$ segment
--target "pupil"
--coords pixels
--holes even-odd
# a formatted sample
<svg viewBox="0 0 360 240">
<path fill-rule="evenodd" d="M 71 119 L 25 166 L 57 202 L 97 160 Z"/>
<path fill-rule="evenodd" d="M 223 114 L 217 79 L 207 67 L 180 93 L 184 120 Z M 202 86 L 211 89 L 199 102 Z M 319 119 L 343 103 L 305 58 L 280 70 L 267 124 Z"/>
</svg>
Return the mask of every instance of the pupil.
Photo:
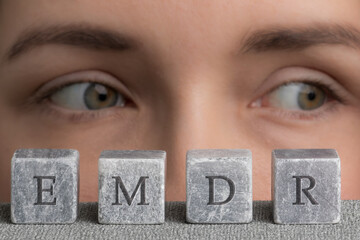
<svg viewBox="0 0 360 240">
<path fill-rule="evenodd" d="M 104 101 L 108 100 L 107 99 L 107 94 L 99 94 L 98 96 L 98 100 L 103 102 Z"/>
<path fill-rule="evenodd" d="M 308 95 L 308 100 L 312 101 L 315 100 L 316 96 L 317 95 L 313 92 L 310 92 Z"/>
</svg>

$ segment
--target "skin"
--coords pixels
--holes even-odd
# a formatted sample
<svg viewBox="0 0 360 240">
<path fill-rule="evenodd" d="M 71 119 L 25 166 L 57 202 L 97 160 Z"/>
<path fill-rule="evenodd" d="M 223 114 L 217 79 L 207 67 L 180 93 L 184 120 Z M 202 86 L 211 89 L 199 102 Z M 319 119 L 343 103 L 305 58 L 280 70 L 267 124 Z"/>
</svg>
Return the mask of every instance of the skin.
<svg viewBox="0 0 360 240">
<path fill-rule="evenodd" d="M 322 44 L 292 51 L 274 50 L 262 52 L 239 53 L 245 37 L 253 31 L 274 26 L 293 28 L 311 26 L 316 23 L 349 25 L 360 31 L 359 0 L 271 1 L 232 0 L 228 1 L 138 1 L 118 0 L 98 1 L 80 0 L 76 1 L 14 0 L 3 0 L 0 4 L 0 175 L 0 201 L 10 201 L 10 160 L 15 150 L 21 148 L 68 148 L 80 150 L 80 201 L 97 201 L 97 162 L 102 149 L 157 149 L 167 151 L 166 192 L 166 201 L 185 201 L 185 158 L 187 150 L 202 148 L 237 148 L 250 149 L 253 154 L 253 200 L 269 200 L 271 196 L 271 150 L 279 148 L 335 148 L 341 158 L 342 199 L 360 199 L 360 150 L 359 146 L 360 138 L 360 50 L 356 47 L 332 44 Z M 131 105 L 100 110 L 95 114 L 87 112 L 78 112 L 49 104 L 29 101 L 37 94 L 39 89 L 58 77 L 77 72 L 91 70 L 109 73 L 116 78 L 120 89 L 129 98 Z M 44 27 L 58 24 L 83 24 L 103 27 L 112 31 L 124 33 L 141 42 L 139 49 L 123 52 L 104 50 L 93 50 L 60 44 L 48 44 L 35 47 L 10 61 L 5 60 L 6 53 L 24 31 L 33 27 Z M 283 73 L 273 78 L 275 72 L 292 67 L 301 67 L 292 74 L 312 75 L 311 69 L 328 76 L 338 95 L 343 96 L 344 102 L 336 99 L 305 116 L 286 109 L 263 105 L 256 107 L 253 103 L 270 93 L 274 88 L 288 81 Z"/>
</svg>

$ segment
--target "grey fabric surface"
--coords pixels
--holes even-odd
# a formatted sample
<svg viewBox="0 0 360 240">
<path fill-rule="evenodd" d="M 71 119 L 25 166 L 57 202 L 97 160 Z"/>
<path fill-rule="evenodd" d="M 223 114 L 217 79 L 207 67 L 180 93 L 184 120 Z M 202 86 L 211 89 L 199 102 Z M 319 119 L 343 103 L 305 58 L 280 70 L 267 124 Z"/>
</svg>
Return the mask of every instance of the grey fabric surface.
<svg viewBox="0 0 360 240">
<path fill-rule="evenodd" d="M 355 201 L 342 201 L 342 218 L 341 223 L 333 225 L 278 225 L 273 223 L 272 218 L 272 207 L 270 202 L 254 202 L 254 219 L 252 223 L 248 224 L 227 224 L 219 225 L 191 224 L 185 223 L 185 202 L 170 202 L 166 203 L 166 222 L 162 225 L 102 225 L 97 222 L 97 203 L 84 203 L 80 204 L 80 215 L 75 223 L 71 225 L 15 225 L 10 222 L 10 204 L 0 204 L 0 239 L 108 239 L 292 239 L 360 239 L 360 200 Z"/>
</svg>

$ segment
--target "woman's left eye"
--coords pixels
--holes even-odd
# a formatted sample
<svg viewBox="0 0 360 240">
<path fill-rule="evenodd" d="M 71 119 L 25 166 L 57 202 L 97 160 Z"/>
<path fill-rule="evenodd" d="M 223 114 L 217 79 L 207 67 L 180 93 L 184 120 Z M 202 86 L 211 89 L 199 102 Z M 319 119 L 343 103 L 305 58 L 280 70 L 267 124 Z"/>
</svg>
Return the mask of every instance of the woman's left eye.
<svg viewBox="0 0 360 240">
<path fill-rule="evenodd" d="M 87 82 L 89 83 L 76 83 L 68 85 L 64 87 L 52 94 L 49 98 L 53 103 L 64 108 L 75 110 L 98 110 L 111 107 L 117 106 L 121 106 L 121 107 L 125 105 L 125 98 L 115 90 L 103 84 L 97 83 Z"/>
<path fill-rule="evenodd" d="M 285 109 L 290 110 L 297 110 L 308 111 L 315 110 L 323 106 L 329 99 L 328 93 L 321 87 L 315 84 L 299 82 L 293 82 L 282 85 L 260 99 L 260 103 L 258 104 L 262 107 L 273 107 Z"/>
</svg>

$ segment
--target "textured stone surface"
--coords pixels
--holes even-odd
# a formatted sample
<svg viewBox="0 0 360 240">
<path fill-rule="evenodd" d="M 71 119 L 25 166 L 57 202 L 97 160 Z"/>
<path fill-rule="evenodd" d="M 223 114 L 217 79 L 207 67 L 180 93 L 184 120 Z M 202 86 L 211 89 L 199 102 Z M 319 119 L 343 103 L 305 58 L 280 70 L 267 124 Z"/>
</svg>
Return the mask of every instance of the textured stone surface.
<svg viewBox="0 0 360 240">
<path fill-rule="evenodd" d="M 186 169 L 187 183 L 186 220 L 191 223 L 247 223 L 252 221 L 252 156 L 250 150 L 233 149 L 235 150 L 219 149 L 204 149 L 202 150 L 190 150 L 187 154 L 187 165 Z"/>
<path fill-rule="evenodd" d="M 12 163 L 11 176 L 12 180 L 11 193 L 11 219 L 13 223 L 25 224 L 38 223 L 44 224 L 61 223 L 71 223 L 76 220 L 78 211 L 78 186 L 79 154 L 77 150 L 57 149 L 21 149 L 16 151 L 12 159 Z"/>
<path fill-rule="evenodd" d="M 274 222 L 281 224 L 299 224 L 336 223 L 340 221 L 341 212 L 341 199 L 340 159 L 335 149 L 279 149 L 272 152 L 272 193 L 274 212 Z"/>
<path fill-rule="evenodd" d="M 160 224 L 165 222 L 165 167 L 166 153 L 163 151 L 146 151 L 134 150 L 132 151 L 103 151 L 99 160 L 99 196 L 98 219 L 99 223 L 108 224 Z"/>
</svg>

